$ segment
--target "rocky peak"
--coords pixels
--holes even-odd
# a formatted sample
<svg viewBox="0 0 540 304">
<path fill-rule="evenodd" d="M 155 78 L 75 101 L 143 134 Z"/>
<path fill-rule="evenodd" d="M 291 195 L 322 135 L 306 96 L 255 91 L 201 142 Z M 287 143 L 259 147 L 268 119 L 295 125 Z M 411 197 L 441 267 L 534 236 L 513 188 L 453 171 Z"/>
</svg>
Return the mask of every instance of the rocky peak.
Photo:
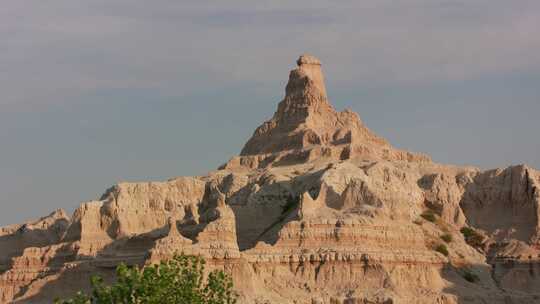
<svg viewBox="0 0 540 304">
<path fill-rule="evenodd" d="M 320 60 L 313 56 L 304 54 L 300 56 L 297 62 L 298 67 L 290 72 L 289 81 L 286 88 L 286 96 L 292 97 L 298 94 L 298 97 L 305 96 L 304 93 L 312 94 L 316 99 L 325 101 L 327 97 L 326 94 L 326 90 L 324 80 L 324 76 L 322 72 Z"/>
<path fill-rule="evenodd" d="M 225 167 L 243 166 L 252 167 L 259 167 L 275 166 L 312 161 L 320 158 L 343 159 L 358 157 L 394 160 L 417 161 L 429 161 L 429 157 L 395 149 L 384 139 L 378 136 L 365 127 L 357 114 L 349 110 L 339 112 L 335 110 L 328 100 L 320 60 L 313 56 L 304 54 L 300 56 L 296 62 L 298 66 L 290 72 L 284 99 L 279 103 L 278 108 L 271 119 L 265 122 L 257 128 L 242 150 L 239 157 L 233 158 Z"/>
<path fill-rule="evenodd" d="M 278 109 L 273 118 L 278 123 L 280 127 L 287 131 L 292 131 L 297 128 L 300 124 L 305 123 L 311 118 L 317 116 L 317 114 L 326 116 L 335 115 L 335 110 L 328 101 L 324 79 L 320 61 L 316 57 L 309 55 L 301 55 L 297 61 L 298 67 L 292 70 L 289 76 L 289 80 L 286 86 L 285 97 L 282 102 L 278 105 Z"/>
</svg>

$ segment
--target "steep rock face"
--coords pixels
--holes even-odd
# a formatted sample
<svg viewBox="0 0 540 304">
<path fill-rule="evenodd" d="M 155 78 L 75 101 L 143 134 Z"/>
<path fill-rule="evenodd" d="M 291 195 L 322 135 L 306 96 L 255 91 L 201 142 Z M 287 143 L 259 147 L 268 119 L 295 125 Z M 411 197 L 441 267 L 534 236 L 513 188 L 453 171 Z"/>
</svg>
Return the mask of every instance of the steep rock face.
<svg viewBox="0 0 540 304">
<path fill-rule="evenodd" d="M 468 185 L 466 194 L 462 201 L 461 205 L 471 225 L 484 230 L 499 242 L 504 242 L 513 239 L 538 244 L 540 228 L 539 223 L 540 181 L 538 172 L 524 166 L 515 166 L 503 170 L 501 169 L 491 170 L 477 175 L 474 182 Z"/>
<path fill-rule="evenodd" d="M 94 255 L 105 246 L 117 239 L 151 232 L 165 226 L 169 217 L 182 219 L 202 201 L 205 194 L 206 183 L 196 178 L 182 177 L 165 182 L 135 183 L 124 183 L 114 186 L 105 193 L 100 201 L 88 202 L 75 211 L 73 222 L 66 237 L 66 241 L 78 241 L 87 248 L 86 255 Z"/>
<path fill-rule="evenodd" d="M 88 277 L 96 272 L 112 279 L 112 270 L 120 263 L 143 265 L 171 257 L 176 252 L 205 256 L 209 270 L 221 269 L 231 274 L 242 303 L 346 304 L 351 303 L 429 303 L 446 304 L 469 303 L 540 303 L 540 251 L 539 236 L 540 172 L 523 165 L 483 172 L 476 168 L 442 165 L 431 162 L 429 157 L 396 149 L 364 126 L 357 114 L 350 111 L 338 112 L 328 102 L 320 61 L 313 56 L 303 55 L 297 61 L 298 67 L 291 71 L 285 95 L 273 117 L 257 129 L 240 154 L 219 169 L 201 177 L 181 177 L 162 182 L 122 183 L 109 189 L 99 200 L 83 203 L 69 219 L 62 210 L 34 222 L 0 228 L 0 303 L 49 303 L 56 296 L 65 297 L 80 289 L 89 289 Z"/>
<path fill-rule="evenodd" d="M 487 256 L 493 267 L 494 277 L 498 282 L 501 288 L 518 290 L 523 292 L 536 293 L 540 291 L 538 275 L 540 274 L 540 187 L 540 172 L 522 165 L 502 169 L 490 170 L 476 175 L 473 183 L 469 184 L 461 202 L 461 206 L 469 224 L 485 234 L 484 247 L 487 252 Z"/>
<path fill-rule="evenodd" d="M 110 218 L 109 226 L 110 234 L 116 237 L 148 232 L 161 227 L 165 225 L 168 216 L 172 215 L 178 218 L 184 218 L 187 209 L 191 206 L 199 204 L 202 200 L 205 193 L 205 187 L 206 183 L 196 178 L 186 177 L 181 177 L 164 183 L 154 182 L 129 184 L 131 183 L 120 184 L 114 187 L 104 195 L 104 199 L 103 213 Z"/>
</svg>

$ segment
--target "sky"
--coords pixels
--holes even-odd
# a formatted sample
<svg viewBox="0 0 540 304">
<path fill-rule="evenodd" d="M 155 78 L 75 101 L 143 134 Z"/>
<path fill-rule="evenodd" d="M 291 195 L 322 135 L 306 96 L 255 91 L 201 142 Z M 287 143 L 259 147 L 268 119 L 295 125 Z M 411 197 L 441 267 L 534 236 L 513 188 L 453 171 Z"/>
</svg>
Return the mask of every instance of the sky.
<svg viewBox="0 0 540 304">
<path fill-rule="evenodd" d="M 0 227 L 46 215 L 59 207 L 71 212 L 82 202 L 99 198 L 108 187 L 122 181 L 164 180 L 176 176 L 205 174 L 238 153 L 257 126 L 272 115 L 283 96 L 288 75 L 300 53 L 311 53 L 322 60 L 330 100 L 338 110 L 349 108 L 357 112 L 368 127 L 400 148 L 429 154 L 437 162 L 476 166 L 486 169 L 524 163 L 540 169 L 540 0 L 424 0 L 298 1 L 62 0 L 3 1 L 0 10 L 0 189 Z"/>
</svg>

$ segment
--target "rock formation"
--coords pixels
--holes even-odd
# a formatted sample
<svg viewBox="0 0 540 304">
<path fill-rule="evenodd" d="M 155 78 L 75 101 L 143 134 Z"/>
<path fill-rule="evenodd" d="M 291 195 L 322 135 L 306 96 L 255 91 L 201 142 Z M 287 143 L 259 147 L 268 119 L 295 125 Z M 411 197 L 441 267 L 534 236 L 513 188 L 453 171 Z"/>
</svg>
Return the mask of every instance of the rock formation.
<svg viewBox="0 0 540 304">
<path fill-rule="evenodd" d="M 276 112 L 272 118 L 257 128 L 242 150 L 240 156 L 232 159 L 224 167 L 245 166 L 251 168 L 264 168 L 270 166 L 289 165 L 322 159 L 343 160 L 359 157 L 367 159 L 388 160 L 401 160 L 419 162 L 429 162 L 430 158 L 426 155 L 416 154 L 395 149 L 384 139 L 378 136 L 364 126 L 357 114 L 349 110 L 337 112 L 328 101 L 320 61 L 315 57 L 308 55 L 302 55 L 297 61 L 298 68 L 291 71 L 285 97 L 279 104 Z"/>
<path fill-rule="evenodd" d="M 89 288 L 88 279 L 93 272 L 112 277 L 112 269 L 121 262 L 140 265 L 155 262 L 180 252 L 205 256 L 210 268 L 222 269 L 232 274 L 241 303 L 294 303 L 299 304 L 394 303 L 540 303 L 540 172 L 523 165 L 486 171 L 475 168 L 435 164 L 425 155 L 398 150 L 364 126 L 357 114 L 347 110 L 338 113 L 328 101 L 320 60 L 304 54 L 297 61 L 298 67 L 291 71 L 284 98 L 272 118 L 257 128 L 240 153 L 218 169 L 200 177 L 180 177 L 163 182 L 123 183 L 110 188 L 99 200 L 83 203 L 69 219 L 62 210 L 36 221 L 0 229 L 0 303 L 49 303 L 52 298 Z"/>
</svg>

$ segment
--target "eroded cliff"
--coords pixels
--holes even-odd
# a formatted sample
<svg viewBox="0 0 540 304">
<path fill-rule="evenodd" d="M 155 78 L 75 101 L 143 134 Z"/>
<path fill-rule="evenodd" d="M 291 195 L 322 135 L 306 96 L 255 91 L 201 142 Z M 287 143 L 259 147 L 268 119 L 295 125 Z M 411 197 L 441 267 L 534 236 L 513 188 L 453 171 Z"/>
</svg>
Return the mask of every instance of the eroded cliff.
<svg viewBox="0 0 540 304">
<path fill-rule="evenodd" d="M 101 273 L 111 279 L 113 268 L 121 262 L 141 265 L 169 257 L 176 252 L 203 255 L 211 268 L 223 269 L 232 274 L 242 303 L 535 303 L 540 302 L 540 225 L 539 218 L 540 172 L 523 165 L 483 172 L 477 168 L 450 166 L 433 163 L 428 156 L 397 149 L 365 127 L 357 114 L 350 111 L 337 112 L 328 101 L 320 60 L 303 54 L 290 74 L 285 96 L 273 117 L 257 128 L 240 153 L 220 168 L 201 177 L 182 177 L 163 182 L 123 183 L 111 188 L 98 200 L 82 204 L 69 219 L 62 210 L 34 222 L 2 228 L 0 232 L 0 303 L 49 303 L 52 298 L 87 288 L 90 273 Z"/>
</svg>

